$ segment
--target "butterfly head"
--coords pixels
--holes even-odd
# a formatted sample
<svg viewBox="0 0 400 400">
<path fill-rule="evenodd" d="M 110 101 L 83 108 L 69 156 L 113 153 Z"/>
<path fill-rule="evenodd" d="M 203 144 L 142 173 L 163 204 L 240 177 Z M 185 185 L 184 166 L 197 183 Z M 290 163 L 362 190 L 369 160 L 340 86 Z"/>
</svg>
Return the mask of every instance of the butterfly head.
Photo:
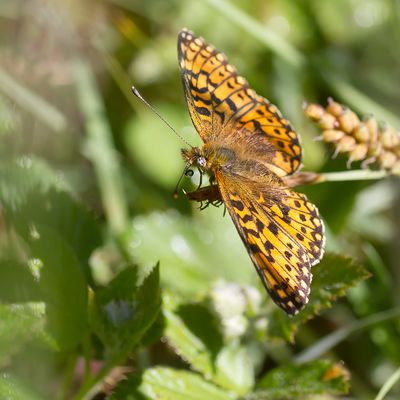
<svg viewBox="0 0 400 400">
<path fill-rule="evenodd" d="M 231 167 L 235 158 L 235 153 L 230 149 L 214 144 L 209 143 L 201 147 L 193 147 L 189 149 L 182 149 L 181 151 L 183 158 L 186 162 L 188 167 L 192 166 L 196 166 L 202 171 L 212 176 L 217 170 L 224 170 L 226 173 Z"/>
<path fill-rule="evenodd" d="M 207 164 L 208 164 L 206 156 L 202 150 L 198 147 L 193 147 L 189 149 L 181 149 L 181 153 L 183 158 L 186 162 L 188 167 L 192 166 L 196 166 L 202 170 L 204 170 L 203 171 L 207 169 Z"/>
</svg>

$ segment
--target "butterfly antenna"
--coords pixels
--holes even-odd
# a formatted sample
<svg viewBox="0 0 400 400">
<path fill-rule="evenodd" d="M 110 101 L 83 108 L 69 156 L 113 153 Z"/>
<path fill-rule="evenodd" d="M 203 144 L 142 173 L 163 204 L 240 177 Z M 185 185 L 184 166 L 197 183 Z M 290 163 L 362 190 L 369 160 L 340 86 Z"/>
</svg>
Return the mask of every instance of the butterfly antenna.
<svg viewBox="0 0 400 400">
<path fill-rule="evenodd" d="M 133 94 L 138 98 L 151 110 L 172 130 L 185 144 L 192 148 L 194 147 L 188 143 L 172 126 L 166 119 L 162 117 L 158 111 L 144 99 L 138 90 L 133 86 L 131 88 Z"/>
</svg>

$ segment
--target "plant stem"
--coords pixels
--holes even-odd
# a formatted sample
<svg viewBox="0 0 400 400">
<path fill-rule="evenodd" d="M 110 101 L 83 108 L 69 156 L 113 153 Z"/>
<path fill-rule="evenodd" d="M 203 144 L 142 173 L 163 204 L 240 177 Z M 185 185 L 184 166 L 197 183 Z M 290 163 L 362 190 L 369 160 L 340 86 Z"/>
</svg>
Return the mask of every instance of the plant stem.
<svg viewBox="0 0 400 400">
<path fill-rule="evenodd" d="M 367 169 L 363 170 L 354 170 L 334 172 L 321 173 L 309 172 L 306 171 L 302 172 L 298 172 L 292 175 L 283 178 L 285 184 L 289 187 L 294 187 L 309 184 L 314 184 L 328 182 L 350 181 L 365 180 L 370 180 L 381 179 L 390 176 L 392 176 L 385 171 L 380 170 L 378 171 L 373 171 Z"/>
<path fill-rule="evenodd" d="M 322 173 L 319 174 L 319 179 L 316 183 L 339 181 L 345 181 L 366 180 L 374 180 L 381 179 L 385 177 L 390 176 L 387 172 L 382 170 L 376 171 L 366 169 L 364 170 L 353 170 L 336 172 Z"/>
<path fill-rule="evenodd" d="M 59 395 L 58 399 L 63 400 L 69 398 L 69 392 L 71 389 L 71 385 L 74 375 L 74 371 L 76 367 L 76 363 L 78 358 L 76 353 L 74 353 L 68 358 L 62 386 L 62 389 Z"/>
<path fill-rule="evenodd" d="M 396 307 L 391 309 L 376 313 L 360 320 L 356 320 L 326 336 L 299 354 L 295 356 L 293 361 L 298 364 L 314 360 L 320 357 L 325 353 L 352 334 L 360 330 L 364 329 L 381 322 L 400 316 L 400 307 Z"/>
<path fill-rule="evenodd" d="M 96 173 L 105 211 L 112 233 L 119 237 L 125 232 L 128 225 L 128 208 L 125 198 L 123 189 L 122 174 L 120 170 L 117 154 L 114 148 L 112 134 L 98 89 L 94 75 L 88 63 L 78 59 L 75 62 L 75 73 L 78 93 L 78 97 L 83 114 L 86 120 L 87 138 L 84 149 L 86 155 L 93 163 Z"/>
<path fill-rule="evenodd" d="M 395 384 L 400 378 L 400 368 L 398 368 L 387 380 L 381 388 L 378 394 L 375 398 L 375 400 L 383 400 L 386 395 Z"/>
</svg>

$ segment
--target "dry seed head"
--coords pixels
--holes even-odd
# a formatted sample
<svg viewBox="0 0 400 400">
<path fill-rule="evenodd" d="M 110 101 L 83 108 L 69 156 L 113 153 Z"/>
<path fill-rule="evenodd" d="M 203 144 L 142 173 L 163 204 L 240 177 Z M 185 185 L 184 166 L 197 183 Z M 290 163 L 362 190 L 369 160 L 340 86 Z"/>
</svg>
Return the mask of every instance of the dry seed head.
<svg viewBox="0 0 400 400">
<path fill-rule="evenodd" d="M 342 115 L 345 112 L 346 108 L 342 105 L 340 103 L 336 102 L 331 98 L 328 98 L 328 104 L 326 108 L 326 111 L 336 117 L 338 117 Z"/>
<path fill-rule="evenodd" d="M 320 126 L 322 130 L 326 130 L 338 128 L 339 124 L 337 120 L 332 114 L 328 113 L 324 113 L 319 122 L 319 126 Z"/>
<path fill-rule="evenodd" d="M 345 136 L 345 133 L 343 131 L 339 130 L 335 130 L 331 129 L 332 130 L 324 130 L 322 134 L 322 139 L 325 141 L 330 143 L 339 141 L 341 139 Z"/>
<path fill-rule="evenodd" d="M 369 145 L 368 154 L 371 157 L 376 157 L 380 155 L 382 151 L 382 146 L 380 142 L 371 143 L 370 141 Z"/>
<path fill-rule="evenodd" d="M 394 148 L 400 144 L 400 136 L 399 134 L 393 127 L 389 126 L 385 126 L 381 131 L 380 133 L 379 140 L 382 144 L 384 148 L 390 149 Z"/>
<path fill-rule="evenodd" d="M 378 157 L 378 162 L 382 168 L 387 169 L 391 169 L 394 165 L 396 163 L 397 159 L 396 155 L 392 152 L 388 151 L 383 151 Z"/>
<path fill-rule="evenodd" d="M 349 159 L 352 161 L 350 162 L 356 161 L 360 161 L 365 159 L 367 155 L 368 151 L 368 145 L 364 143 L 357 143 L 359 144 L 355 144 L 354 148 L 349 152 Z"/>
<path fill-rule="evenodd" d="M 400 176 L 400 159 L 397 159 L 397 160 L 393 165 L 391 168 L 391 172 L 392 174 Z"/>
<path fill-rule="evenodd" d="M 325 109 L 321 105 L 315 104 L 307 104 L 304 109 L 306 116 L 318 123 L 322 131 L 322 135 L 318 137 L 328 143 L 333 143 L 335 146 L 334 158 L 339 153 L 346 153 L 348 157 L 348 161 L 347 166 L 350 167 L 353 161 L 361 161 L 361 167 L 366 168 L 371 164 L 376 163 L 379 168 L 388 170 L 393 174 L 400 176 L 400 133 L 388 125 L 383 126 L 379 124 L 375 117 L 369 116 L 362 123 L 356 114 L 350 109 L 331 99 L 328 99 L 328 104 Z"/>
<path fill-rule="evenodd" d="M 356 144 L 356 140 L 351 136 L 344 136 L 338 141 L 336 147 L 338 152 L 340 153 L 344 153 L 349 152 L 353 150 Z"/>
<path fill-rule="evenodd" d="M 370 139 L 371 142 L 376 142 L 378 138 L 378 134 L 379 130 L 378 123 L 375 117 L 371 116 L 370 116 L 364 121 L 369 131 Z"/>
<path fill-rule="evenodd" d="M 360 124 L 360 121 L 357 115 L 352 111 L 347 109 L 337 118 L 339 122 L 339 124 L 343 131 L 347 133 L 347 134 L 351 134 L 356 127 Z"/>
<path fill-rule="evenodd" d="M 362 142 L 364 143 L 369 141 L 370 137 L 370 134 L 367 126 L 365 123 L 361 122 L 355 129 L 353 133 L 353 135 L 356 139 L 357 141 Z"/>
<path fill-rule="evenodd" d="M 304 112 L 307 117 L 316 122 L 319 122 L 325 113 L 325 110 L 321 105 L 317 104 L 307 104 L 304 109 Z"/>
</svg>

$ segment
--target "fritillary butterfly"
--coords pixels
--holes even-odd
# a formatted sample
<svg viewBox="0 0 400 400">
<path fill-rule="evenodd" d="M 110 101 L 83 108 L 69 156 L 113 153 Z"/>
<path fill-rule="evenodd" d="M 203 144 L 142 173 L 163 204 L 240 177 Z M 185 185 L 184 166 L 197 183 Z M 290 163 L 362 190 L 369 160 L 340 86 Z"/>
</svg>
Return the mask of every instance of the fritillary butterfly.
<svg viewBox="0 0 400 400">
<path fill-rule="evenodd" d="M 224 55 L 188 30 L 183 29 L 178 36 L 178 56 L 185 96 L 191 119 L 204 144 L 201 148 L 195 147 L 181 150 L 183 157 L 189 165 L 193 165 L 210 176 L 210 185 L 188 194 L 189 199 L 210 202 L 223 201 L 248 252 L 264 285 L 275 303 L 290 315 L 296 314 L 308 301 L 312 277 L 311 267 L 321 259 L 325 240 L 323 223 L 319 216 L 316 206 L 309 202 L 305 195 L 296 192 L 285 186 L 284 178 L 296 172 L 301 165 L 302 151 L 298 135 L 276 107 L 249 87 L 247 82 L 227 60 Z"/>
</svg>

